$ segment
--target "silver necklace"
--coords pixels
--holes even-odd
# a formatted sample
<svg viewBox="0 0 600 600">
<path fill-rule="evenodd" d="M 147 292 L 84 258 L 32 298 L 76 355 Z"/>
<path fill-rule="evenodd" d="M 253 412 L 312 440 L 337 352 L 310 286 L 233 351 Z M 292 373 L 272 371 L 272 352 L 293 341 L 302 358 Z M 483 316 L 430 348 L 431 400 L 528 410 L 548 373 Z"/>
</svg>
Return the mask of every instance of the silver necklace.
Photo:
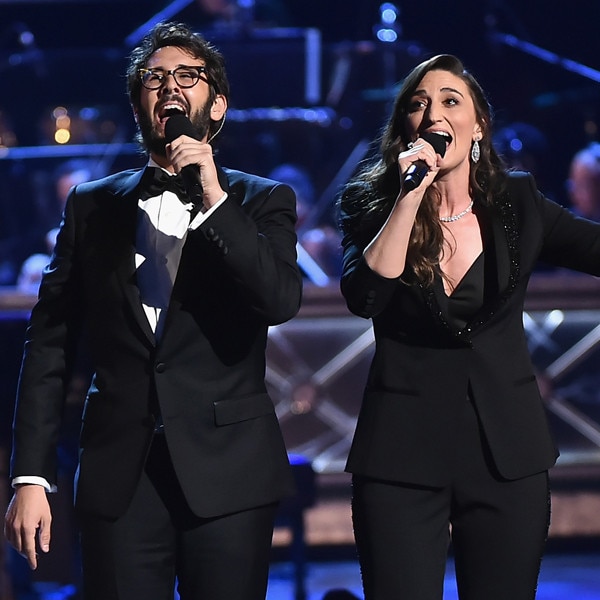
<svg viewBox="0 0 600 600">
<path fill-rule="evenodd" d="M 455 215 L 443 217 L 439 217 L 440 221 L 445 223 L 457 221 L 472 211 L 473 205 L 473 200 L 471 200 L 470 204 L 461 212 Z"/>
</svg>

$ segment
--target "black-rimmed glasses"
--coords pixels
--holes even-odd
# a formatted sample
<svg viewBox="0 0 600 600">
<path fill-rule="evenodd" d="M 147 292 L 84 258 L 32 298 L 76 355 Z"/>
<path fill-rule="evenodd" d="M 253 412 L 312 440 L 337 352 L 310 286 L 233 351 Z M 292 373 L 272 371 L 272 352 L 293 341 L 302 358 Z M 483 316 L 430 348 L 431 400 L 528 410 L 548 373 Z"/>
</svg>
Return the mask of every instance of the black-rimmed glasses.
<svg viewBox="0 0 600 600">
<path fill-rule="evenodd" d="M 172 75 L 177 85 L 182 88 L 190 88 L 196 85 L 201 78 L 208 83 L 206 76 L 206 68 L 202 66 L 181 66 L 171 70 L 155 69 L 147 69 L 145 68 L 139 69 L 139 73 L 141 82 L 144 87 L 151 90 L 159 89 L 164 83 L 168 75 Z"/>
</svg>

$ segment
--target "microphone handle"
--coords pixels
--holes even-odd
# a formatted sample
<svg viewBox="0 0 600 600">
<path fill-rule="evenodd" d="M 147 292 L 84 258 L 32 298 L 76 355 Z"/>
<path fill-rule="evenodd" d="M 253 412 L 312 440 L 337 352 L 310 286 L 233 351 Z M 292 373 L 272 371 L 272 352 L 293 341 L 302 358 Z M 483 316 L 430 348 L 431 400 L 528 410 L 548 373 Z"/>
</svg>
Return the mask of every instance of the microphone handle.
<svg viewBox="0 0 600 600">
<path fill-rule="evenodd" d="M 421 160 L 417 160 L 409 166 L 403 181 L 403 187 L 407 192 L 416 189 L 421 184 L 429 169 L 428 164 Z"/>
</svg>

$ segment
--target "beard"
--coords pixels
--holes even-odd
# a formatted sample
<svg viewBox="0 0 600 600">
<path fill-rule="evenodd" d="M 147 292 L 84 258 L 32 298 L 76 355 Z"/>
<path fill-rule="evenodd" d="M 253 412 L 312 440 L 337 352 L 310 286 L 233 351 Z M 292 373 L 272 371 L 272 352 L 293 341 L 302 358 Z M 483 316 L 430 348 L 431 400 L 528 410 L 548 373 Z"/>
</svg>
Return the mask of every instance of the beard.
<svg viewBox="0 0 600 600">
<path fill-rule="evenodd" d="M 156 124 L 147 112 L 140 109 L 138 117 L 139 136 L 143 145 L 150 154 L 155 154 L 159 156 L 166 157 L 166 141 L 164 135 L 158 131 Z M 201 108 L 190 114 L 189 118 L 197 134 L 197 139 L 202 140 L 207 136 L 211 126 L 210 111 L 211 102 L 207 101 Z"/>
</svg>

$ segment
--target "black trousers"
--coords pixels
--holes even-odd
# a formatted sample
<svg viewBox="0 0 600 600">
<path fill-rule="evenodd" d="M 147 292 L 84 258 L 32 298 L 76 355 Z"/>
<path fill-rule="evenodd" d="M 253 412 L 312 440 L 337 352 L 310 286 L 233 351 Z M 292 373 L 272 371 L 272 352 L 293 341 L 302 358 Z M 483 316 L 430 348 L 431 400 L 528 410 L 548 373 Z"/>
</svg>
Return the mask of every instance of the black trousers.
<svg viewBox="0 0 600 600">
<path fill-rule="evenodd" d="M 175 580 L 181 600 L 264 600 L 266 593 L 271 545 L 276 504 L 209 519 L 200 518 L 192 514 L 184 498 L 175 476 L 164 437 L 159 435 L 154 440 L 143 476 L 127 513 L 114 522 L 88 515 L 80 515 L 83 573 L 83 600 L 173 600 Z"/>
<path fill-rule="evenodd" d="M 451 539 L 455 562 L 458 591 L 461 600 L 534 600 L 541 562 L 549 525 L 550 509 L 548 477 L 546 472 L 515 481 L 504 480 L 496 473 L 471 402 L 466 401 L 461 430 L 457 436 L 455 471 L 452 486 L 435 488 L 393 483 L 354 476 L 353 481 L 353 521 L 366 600 L 441 600 L 449 543 Z"/>
</svg>

